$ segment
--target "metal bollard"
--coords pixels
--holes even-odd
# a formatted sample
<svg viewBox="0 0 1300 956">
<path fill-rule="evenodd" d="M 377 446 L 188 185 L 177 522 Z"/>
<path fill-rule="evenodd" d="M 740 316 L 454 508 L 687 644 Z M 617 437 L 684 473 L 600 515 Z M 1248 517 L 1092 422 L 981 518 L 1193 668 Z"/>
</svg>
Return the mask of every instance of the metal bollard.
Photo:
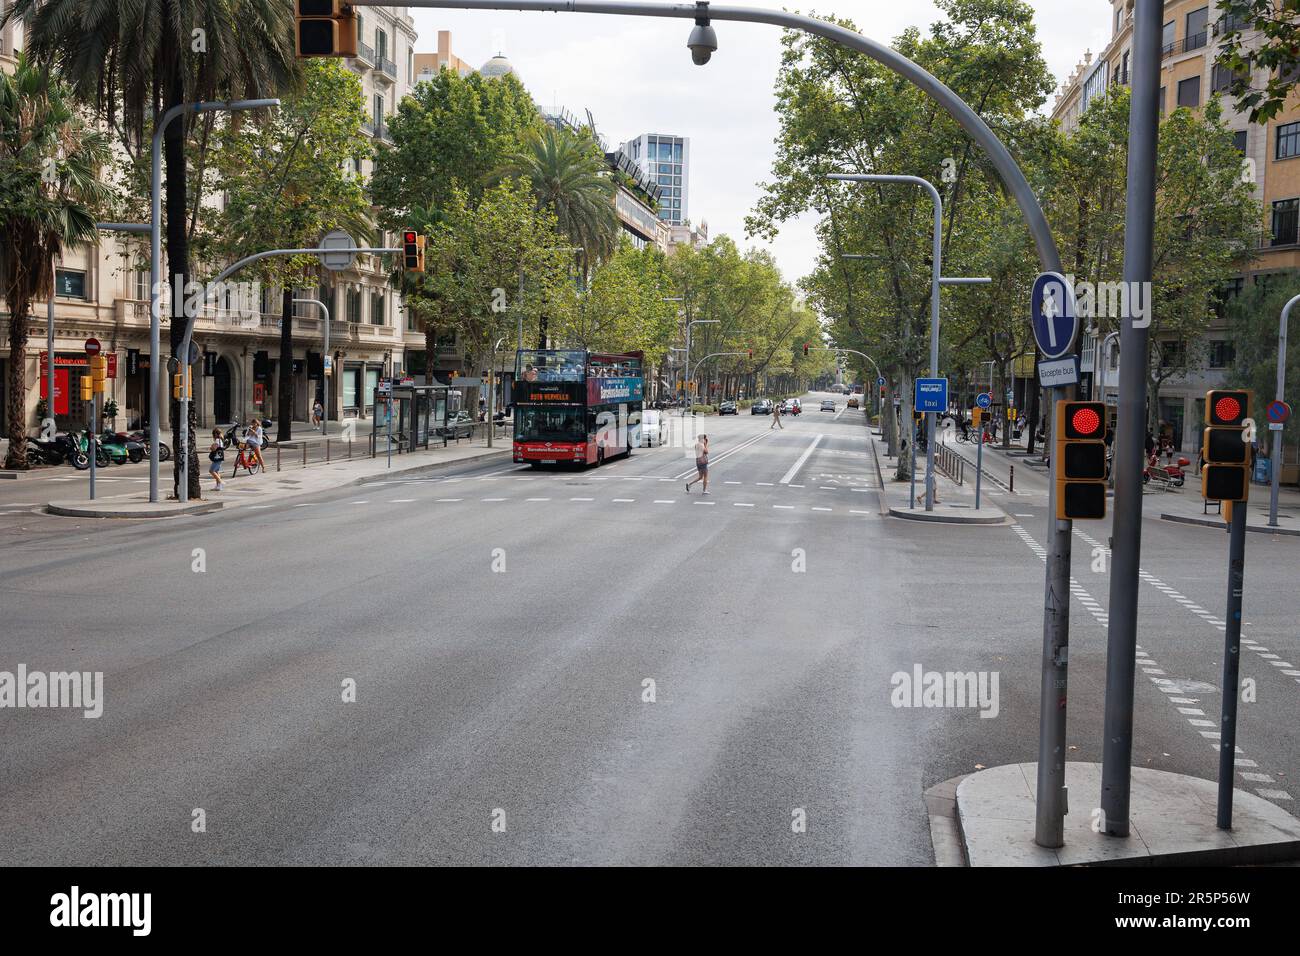
<svg viewBox="0 0 1300 956">
<path fill-rule="evenodd" d="M 330 456 L 330 439 L 327 438 L 325 445 L 325 459 L 326 463 L 329 463 L 331 459 Z"/>
<path fill-rule="evenodd" d="M 276 469 L 277 473 L 281 471 L 281 450 L 279 445 L 277 443 L 276 447 L 277 455 Z"/>
<path fill-rule="evenodd" d="M 1014 492 L 1014 464 L 1009 467 L 1009 491 Z"/>
<path fill-rule="evenodd" d="M 302 467 L 306 468 L 307 462 L 307 444 L 305 441 L 302 445 L 302 449 L 303 453 L 302 458 Z"/>
</svg>

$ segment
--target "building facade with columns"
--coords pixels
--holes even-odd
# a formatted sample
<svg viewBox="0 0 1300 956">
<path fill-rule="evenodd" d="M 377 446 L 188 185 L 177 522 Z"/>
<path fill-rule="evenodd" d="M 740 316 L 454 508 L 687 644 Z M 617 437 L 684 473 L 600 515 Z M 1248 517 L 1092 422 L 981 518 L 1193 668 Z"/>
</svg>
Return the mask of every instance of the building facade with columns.
<svg viewBox="0 0 1300 956">
<path fill-rule="evenodd" d="M 423 350 L 423 332 L 412 328 L 378 256 L 359 256 L 353 267 L 338 273 L 322 270 L 316 287 L 296 290 L 296 297 L 320 299 L 330 311 L 329 353 L 334 374 L 323 375 L 325 327 L 320 308 L 306 303 L 295 306 L 292 366 L 279 369 L 281 302 L 279 290 L 267 288 L 252 305 L 223 300 L 204 308 L 195 321 L 194 341 L 203 356 L 194 369 L 194 396 L 201 427 L 276 415 L 278 382 L 285 373 L 293 377 L 293 419 L 307 420 L 314 400 L 329 389 L 331 418 L 370 417 L 378 378 L 403 372 L 408 347 Z M 116 427 L 136 427 L 149 419 L 150 346 L 148 237 L 101 232 L 97 243 L 70 248 L 56 265 L 55 324 L 56 422 L 60 428 L 84 426 L 88 415 L 74 388 L 84 368 L 86 338 L 98 338 L 114 372 L 110 394 L 118 410 Z M 368 117 L 362 132 L 380 142 L 388 141 L 387 121 L 415 81 L 416 30 L 406 7 L 369 7 L 359 12 L 358 56 L 344 60 L 361 81 Z M 28 424 L 35 428 L 46 342 L 47 303 L 38 300 L 33 306 L 26 368 Z M 0 69 L 12 70 L 22 42 L 22 24 L 11 24 L 0 32 Z M 170 383 L 164 370 L 159 424 L 167 426 Z M 0 409 L 4 406 L 8 352 L 0 352 Z M 163 309 L 163 362 L 170 353 L 167 310 Z M 381 244 L 391 245 L 397 237 L 380 235 Z M 368 160 L 359 173 L 370 173 Z"/>
</svg>

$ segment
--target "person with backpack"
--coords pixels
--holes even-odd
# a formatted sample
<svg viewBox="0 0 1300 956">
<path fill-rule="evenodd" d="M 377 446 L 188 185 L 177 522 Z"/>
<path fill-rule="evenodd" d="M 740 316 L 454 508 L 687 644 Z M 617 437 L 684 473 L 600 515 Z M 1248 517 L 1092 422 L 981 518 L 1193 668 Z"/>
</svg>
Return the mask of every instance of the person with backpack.
<svg viewBox="0 0 1300 956">
<path fill-rule="evenodd" d="M 223 490 L 223 484 L 221 476 L 221 469 L 224 462 L 224 445 L 222 433 L 219 428 L 213 428 L 213 441 L 210 446 L 208 455 L 210 463 L 208 471 L 215 481 L 215 491 Z"/>
</svg>

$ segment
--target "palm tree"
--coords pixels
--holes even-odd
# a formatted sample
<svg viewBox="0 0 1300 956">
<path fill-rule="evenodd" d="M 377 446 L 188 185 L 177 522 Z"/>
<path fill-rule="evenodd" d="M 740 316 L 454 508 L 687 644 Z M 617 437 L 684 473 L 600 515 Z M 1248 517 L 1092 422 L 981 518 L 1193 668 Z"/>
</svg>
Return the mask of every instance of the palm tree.
<svg viewBox="0 0 1300 956">
<path fill-rule="evenodd" d="M 24 54 L 20 54 L 13 75 L 0 74 L 0 280 L 10 315 L 6 414 L 9 439 L 5 468 L 26 469 L 25 379 L 26 351 L 33 299 L 54 295 L 54 260 L 70 244 L 92 240 L 96 234 L 94 208 L 107 201 L 111 191 L 100 181 L 100 170 L 111 159 L 106 137 L 89 127 L 73 105 L 71 91 L 62 81 L 34 67 Z"/>
<path fill-rule="evenodd" d="M 556 216 L 559 228 L 584 255 L 582 264 L 583 288 L 587 285 L 591 265 L 612 255 L 617 247 L 619 225 L 614 206 L 616 187 L 597 144 L 588 136 L 571 133 L 548 125 L 529 134 L 521 149 L 498 170 L 497 178 L 517 178 L 528 184 L 536 199 L 537 208 L 550 208 Z M 539 348 L 545 348 L 546 319 L 542 316 Z"/>
<path fill-rule="evenodd" d="M 137 155 L 149 142 L 152 129 L 168 108 L 185 103 L 227 97 L 261 98 L 275 95 L 298 82 L 294 49 L 293 5 L 277 0 L 14 0 L 0 26 L 11 20 L 23 21 L 26 52 L 38 66 L 58 66 L 78 97 L 92 104 L 129 151 Z M 184 284 L 190 280 L 185 143 L 193 116 L 171 123 L 164 134 L 166 249 L 170 272 Z M 200 498 L 195 430 L 197 410 L 191 403 L 189 497 Z M 173 354 L 179 348 L 186 318 L 173 314 L 170 335 Z M 179 446 L 178 402 L 171 405 L 174 448 Z"/>
</svg>

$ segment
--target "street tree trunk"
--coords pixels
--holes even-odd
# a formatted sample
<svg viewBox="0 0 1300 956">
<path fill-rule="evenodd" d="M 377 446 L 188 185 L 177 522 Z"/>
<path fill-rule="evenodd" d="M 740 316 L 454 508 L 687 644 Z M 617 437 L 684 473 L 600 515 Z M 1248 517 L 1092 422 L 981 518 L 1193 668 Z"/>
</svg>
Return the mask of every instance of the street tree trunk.
<svg viewBox="0 0 1300 956">
<path fill-rule="evenodd" d="M 11 310 L 9 325 L 9 356 L 6 377 L 6 416 L 9 444 L 4 463 L 4 468 L 24 470 L 29 467 L 26 455 L 26 426 L 25 413 L 26 381 L 25 377 L 26 355 L 30 318 L 31 300 L 26 296 L 21 280 L 6 284 L 6 300 Z M 15 263 L 12 268 L 19 270 L 26 267 Z M 48 400 L 53 414 L 53 395 Z M 48 361 L 53 362 L 54 357 L 50 356 Z"/>
<path fill-rule="evenodd" d="M 184 290 L 190 280 L 188 257 L 186 161 L 185 152 L 186 118 L 180 117 L 168 125 L 164 137 L 167 272 L 159 275 L 170 277 L 172 307 L 169 332 L 171 352 L 181 363 L 182 374 L 188 357 L 179 355 L 186 322 Z M 173 497 L 179 497 L 181 430 L 183 424 L 188 430 L 187 480 L 189 500 L 201 500 L 200 471 L 196 438 L 197 422 L 197 404 L 190 401 L 188 422 L 181 423 L 179 401 L 173 397 L 169 400 L 173 447 L 177 452 L 173 459 Z M 166 108 L 183 103 L 184 94 L 179 53 L 173 50 L 169 55 L 171 59 L 167 87 Z M 150 361 L 161 361 L 156 355 Z"/>
<path fill-rule="evenodd" d="M 293 385 L 292 367 L 293 363 L 292 329 L 293 321 L 293 288 L 287 284 L 282 292 L 282 313 L 277 383 L 277 414 L 278 420 L 276 442 L 286 442 L 291 440 Z"/>
</svg>

